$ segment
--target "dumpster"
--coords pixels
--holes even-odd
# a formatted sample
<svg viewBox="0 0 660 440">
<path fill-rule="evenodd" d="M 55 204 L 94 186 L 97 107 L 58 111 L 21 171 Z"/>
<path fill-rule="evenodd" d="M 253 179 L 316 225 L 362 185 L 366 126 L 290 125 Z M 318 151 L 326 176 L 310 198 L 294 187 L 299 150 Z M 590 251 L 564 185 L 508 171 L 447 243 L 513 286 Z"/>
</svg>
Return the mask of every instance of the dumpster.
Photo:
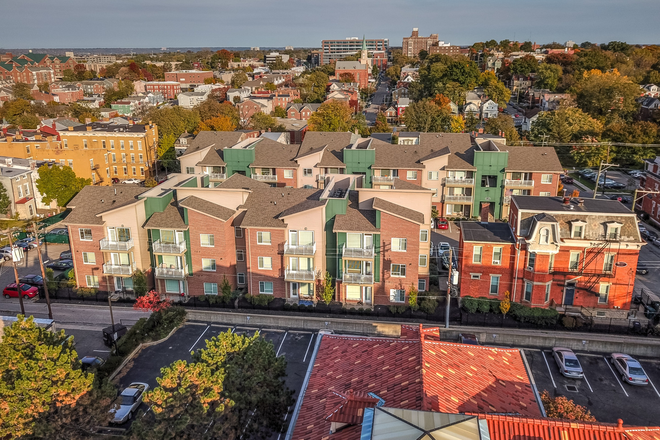
<svg viewBox="0 0 660 440">
<path fill-rule="evenodd" d="M 124 325 L 118 324 L 113 325 L 103 329 L 103 336 L 104 344 L 109 347 L 112 347 L 114 343 L 118 341 L 127 331 L 127 329 Z"/>
</svg>

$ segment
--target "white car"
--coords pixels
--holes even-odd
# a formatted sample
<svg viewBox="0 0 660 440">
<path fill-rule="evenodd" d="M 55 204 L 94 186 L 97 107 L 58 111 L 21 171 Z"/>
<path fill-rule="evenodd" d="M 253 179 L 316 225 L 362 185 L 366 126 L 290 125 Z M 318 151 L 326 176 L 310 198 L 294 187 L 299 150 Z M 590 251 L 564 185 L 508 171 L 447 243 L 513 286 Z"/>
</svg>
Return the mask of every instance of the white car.
<svg viewBox="0 0 660 440">
<path fill-rule="evenodd" d="M 0 248 L 0 259 L 1 259 L 5 261 L 10 261 L 13 259 L 12 250 L 7 245 L 6 247 Z"/>
<path fill-rule="evenodd" d="M 124 184 L 137 184 L 141 183 L 141 180 L 132 178 L 134 179 L 128 179 L 121 182 Z"/>
<path fill-rule="evenodd" d="M 442 255 L 445 252 L 450 250 L 451 248 L 450 244 L 446 242 L 439 242 L 437 246 L 437 252 L 438 256 Z"/>
<path fill-rule="evenodd" d="M 573 351 L 567 348 L 561 347 L 554 347 L 552 350 L 554 358 L 559 368 L 561 374 L 569 378 L 576 378 L 580 379 L 584 377 L 583 371 L 579 361 Z"/>
<path fill-rule="evenodd" d="M 619 353 L 611 353 L 611 362 L 612 364 L 620 374 L 622 379 L 626 382 L 632 385 L 648 385 L 649 381 L 647 376 L 643 368 L 639 362 L 627 354 Z"/>
<path fill-rule="evenodd" d="M 144 394 L 149 388 L 148 384 L 140 382 L 133 382 L 126 388 L 122 392 L 118 397 L 115 405 L 119 405 L 118 409 L 113 408 L 109 411 L 113 417 L 112 423 L 118 424 L 122 424 L 129 420 L 142 402 Z"/>
</svg>

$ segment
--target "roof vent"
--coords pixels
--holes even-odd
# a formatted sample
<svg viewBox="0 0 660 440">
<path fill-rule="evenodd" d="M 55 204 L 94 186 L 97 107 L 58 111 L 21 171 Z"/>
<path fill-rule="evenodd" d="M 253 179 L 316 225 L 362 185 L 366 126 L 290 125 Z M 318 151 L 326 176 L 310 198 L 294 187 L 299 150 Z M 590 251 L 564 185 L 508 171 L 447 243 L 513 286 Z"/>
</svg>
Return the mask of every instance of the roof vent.
<svg viewBox="0 0 660 440">
<path fill-rule="evenodd" d="M 570 199 L 571 201 L 570 197 L 564 197 L 563 200 L 563 205 L 566 206 L 570 204 Z"/>
<path fill-rule="evenodd" d="M 578 206 L 583 207 L 584 205 L 584 199 L 580 199 L 576 200 L 578 201 Z"/>
<path fill-rule="evenodd" d="M 569 203 L 568 208 L 570 210 L 574 210 L 574 205 L 570 205 Z"/>
</svg>

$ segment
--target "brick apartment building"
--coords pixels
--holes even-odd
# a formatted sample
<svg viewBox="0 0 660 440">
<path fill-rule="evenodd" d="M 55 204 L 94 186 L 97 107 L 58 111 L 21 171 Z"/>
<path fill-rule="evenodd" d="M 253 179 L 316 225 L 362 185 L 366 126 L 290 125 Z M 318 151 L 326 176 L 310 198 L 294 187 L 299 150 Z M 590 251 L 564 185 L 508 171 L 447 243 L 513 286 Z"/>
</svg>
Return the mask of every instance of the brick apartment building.
<svg viewBox="0 0 660 440">
<path fill-rule="evenodd" d="M 404 37 L 402 45 L 403 54 L 409 57 L 417 57 L 422 49 L 430 53 L 430 50 L 433 45 L 437 45 L 439 41 L 438 34 L 432 34 L 428 37 L 420 37 L 418 28 L 413 28 L 412 33 L 410 37 Z"/>
<path fill-rule="evenodd" d="M 363 64 L 359 61 L 338 61 L 335 65 L 335 76 L 338 78 L 345 74 L 350 74 L 353 78 L 353 82 L 358 84 L 359 88 L 364 88 L 368 86 L 370 71 L 368 64 Z"/>
<path fill-rule="evenodd" d="M 181 83 L 174 81 L 154 81 L 150 82 L 145 82 L 145 91 L 148 93 L 161 93 L 165 99 L 176 99 L 177 95 L 181 92 Z"/>
<path fill-rule="evenodd" d="M 429 54 L 453 55 L 461 55 L 461 50 L 460 46 L 452 45 L 448 43 L 442 42 L 444 41 L 440 41 L 430 46 L 428 50 Z"/>
<path fill-rule="evenodd" d="M 660 226 L 660 155 L 653 159 L 649 159 L 645 161 L 645 175 L 641 177 L 639 186 L 646 192 L 637 194 L 637 199 L 634 201 L 636 210 L 642 211 L 649 216 L 649 220 L 656 226 Z"/>
<path fill-rule="evenodd" d="M 60 103 L 68 104 L 84 99 L 84 90 L 80 84 L 62 83 L 53 83 L 50 87 L 50 93 L 55 96 L 55 100 Z"/>
<path fill-rule="evenodd" d="M 64 70 L 69 69 L 73 70 L 75 63 L 73 58 L 62 56 L 50 56 L 46 54 L 35 54 L 31 53 L 14 56 L 9 53 L 2 57 L 0 61 L 0 80 L 13 79 L 16 83 L 20 82 L 32 84 L 50 83 L 63 76 Z"/>
<path fill-rule="evenodd" d="M 288 118 L 291 119 L 305 120 L 309 120 L 311 114 L 317 111 L 321 104 L 308 104 L 290 103 L 286 108 Z"/>
<path fill-rule="evenodd" d="M 165 81 L 170 82 L 176 82 L 183 86 L 187 86 L 205 84 L 205 79 L 213 79 L 213 71 L 186 70 L 180 70 L 182 71 L 165 72 Z"/>
<path fill-rule="evenodd" d="M 640 249 L 644 243 L 641 239 L 635 215 L 616 200 L 580 199 L 548 197 L 513 196 L 509 223 L 491 223 L 461 222 L 459 269 L 461 295 L 481 296 L 502 300 L 506 291 L 510 292 L 512 301 L 536 307 L 549 307 L 629 310 L 632 298 L 633 285 Z"/>
</svg>

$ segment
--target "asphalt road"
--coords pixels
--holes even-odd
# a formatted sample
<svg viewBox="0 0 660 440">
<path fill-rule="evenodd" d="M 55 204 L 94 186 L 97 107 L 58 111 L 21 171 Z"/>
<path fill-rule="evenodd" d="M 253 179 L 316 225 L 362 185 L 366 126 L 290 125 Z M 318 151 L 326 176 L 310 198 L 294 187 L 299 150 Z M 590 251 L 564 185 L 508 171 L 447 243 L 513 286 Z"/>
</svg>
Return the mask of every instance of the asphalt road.
<svg viewBox="0 0 660 440">
<path fill-rule="evenodd" d="M 372 98 L 372 102 L 370 106 L 365 109 L 367 122 L 369 126 L 374 124 L 381 105 L 385 103 L 389 94 L 387 90 L 389 82 L 387 81 L 382 81 L 377 88 L 377 89 Z"/>
</svg>

